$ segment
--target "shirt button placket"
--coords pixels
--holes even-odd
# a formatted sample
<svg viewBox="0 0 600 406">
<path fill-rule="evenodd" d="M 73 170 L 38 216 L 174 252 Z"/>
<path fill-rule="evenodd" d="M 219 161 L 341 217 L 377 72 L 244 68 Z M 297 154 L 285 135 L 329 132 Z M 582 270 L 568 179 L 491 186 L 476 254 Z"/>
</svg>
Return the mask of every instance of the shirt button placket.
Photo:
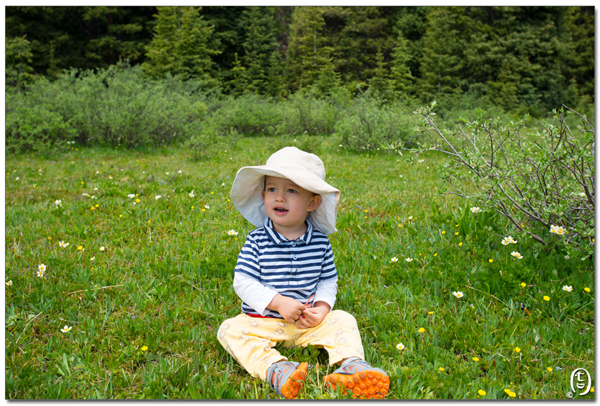
<svg viewBox="0 0 600 406">
<path fill-rule="evenodd" d="M 294 262 L 297 258 L 297 254 L 296 256 L 293 252 L 291 256 L 291 257 Z M 294 267 L 294 265 L 296 264 L 292 263 L 292 275 L 295 271 L 296 273 L 296 269 Z M 291 241 L 291 246 L 294 247 L 296 246 L 296 242 L 294 240 L 292 243 Z M 297 282 L 294 281 L 290 283 L 293 285 L 297 285 Z"/>
</svg>

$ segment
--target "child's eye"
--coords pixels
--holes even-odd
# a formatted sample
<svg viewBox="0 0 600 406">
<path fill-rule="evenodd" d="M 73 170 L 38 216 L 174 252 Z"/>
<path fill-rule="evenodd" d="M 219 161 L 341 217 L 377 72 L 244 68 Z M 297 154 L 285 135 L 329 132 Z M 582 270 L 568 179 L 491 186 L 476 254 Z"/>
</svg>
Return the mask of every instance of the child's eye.
<svg viewBox="0 0 600 406">
<path fill-rule="evenodd" d="M 294 194 L 292 193 L 297 193 L 296 190 L 292 189 L 288 189 L 288 193 Z"/>
<path fill-rule="evenodd" d="M 276 190 L 275 188 L 271 187 L 266 189 L 268 190 L 266 191 L 271 192 L 275 192 Z"/>
</svg>

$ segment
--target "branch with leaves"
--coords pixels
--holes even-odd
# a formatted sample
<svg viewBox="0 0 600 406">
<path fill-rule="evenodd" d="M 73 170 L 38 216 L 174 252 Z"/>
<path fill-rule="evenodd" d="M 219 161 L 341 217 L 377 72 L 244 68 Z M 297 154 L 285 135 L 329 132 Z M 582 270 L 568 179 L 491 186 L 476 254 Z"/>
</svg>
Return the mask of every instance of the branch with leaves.
<svg viewBox="0 0 600 406">
<path fill-rule="evenodd" d="M 478 206 L 493 210 L 508 218 L 515 227 L 545 245 L 553 241 L 560 244 L 571 245 L 593 254 L 595 189 L 594 150 L 595 130 L 586 117 L 565 106 L 558 110 L 554 110 L 554 124 L 545 123 L 543 132 L 524 133 L 526 116 L 520 121 L 503 124 L 499 117 L 485 119 L 483 110 L 479 110 L 474 120 L 461 119 L 464 125 L 453 132 L 441 131 L 434 122 L 434 101 L 431 106 L 422 107 L 414 113 L 421 116 L 420 133 L 432 132 L 437 136 L 432 144 L 422 145 L 413 151 L 417 156 L 428 150 L 439 151 L 453 158 L 445 165 L 442 176 L 453 187 L 453 193 L 471 201 Z M 575 115 L 581 122 L 574 133 L 565 120 L 568 115 Z"/>
</svg>

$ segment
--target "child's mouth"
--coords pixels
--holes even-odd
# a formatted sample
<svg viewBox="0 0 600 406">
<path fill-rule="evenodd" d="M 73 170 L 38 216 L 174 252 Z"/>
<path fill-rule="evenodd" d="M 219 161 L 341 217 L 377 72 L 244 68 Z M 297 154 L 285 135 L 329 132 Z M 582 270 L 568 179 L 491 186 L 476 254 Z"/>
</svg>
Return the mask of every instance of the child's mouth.
<svg viewBox="0 0 600 406">
<path fill-rule="evenodd" d="M 283 208 L 275 208 L 274 211 L 276 213 L 282 215 L 287 213 L 289 211 Z"/>
</svg>

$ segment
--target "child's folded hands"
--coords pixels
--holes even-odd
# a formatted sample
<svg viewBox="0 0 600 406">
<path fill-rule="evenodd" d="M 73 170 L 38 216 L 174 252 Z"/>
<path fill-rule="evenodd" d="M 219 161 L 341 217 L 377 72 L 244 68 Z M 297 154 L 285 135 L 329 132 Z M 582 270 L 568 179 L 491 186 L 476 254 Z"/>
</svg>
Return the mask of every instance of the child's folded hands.
<svg viewBox="0 0 600 406">
<path fill-rule="evenodd" d="M 330 306 L 324 302 L 317 302 L 313 308 L 307 308 L 303 311 L 303 315 L 296 324 L 298 328 L 309 328 L 317 326 L 320 324 L 329 312 Z"/>
<path fill-rule="evenodd" d="M 293 324 L 300 319 L 303 312 L 307 307 L 303 304 L 292 298 L 287 297 L 277 294 L 270 303 L 267 307 L 272 310 L 276 310 L 287 322 Z"/>
</svg>

